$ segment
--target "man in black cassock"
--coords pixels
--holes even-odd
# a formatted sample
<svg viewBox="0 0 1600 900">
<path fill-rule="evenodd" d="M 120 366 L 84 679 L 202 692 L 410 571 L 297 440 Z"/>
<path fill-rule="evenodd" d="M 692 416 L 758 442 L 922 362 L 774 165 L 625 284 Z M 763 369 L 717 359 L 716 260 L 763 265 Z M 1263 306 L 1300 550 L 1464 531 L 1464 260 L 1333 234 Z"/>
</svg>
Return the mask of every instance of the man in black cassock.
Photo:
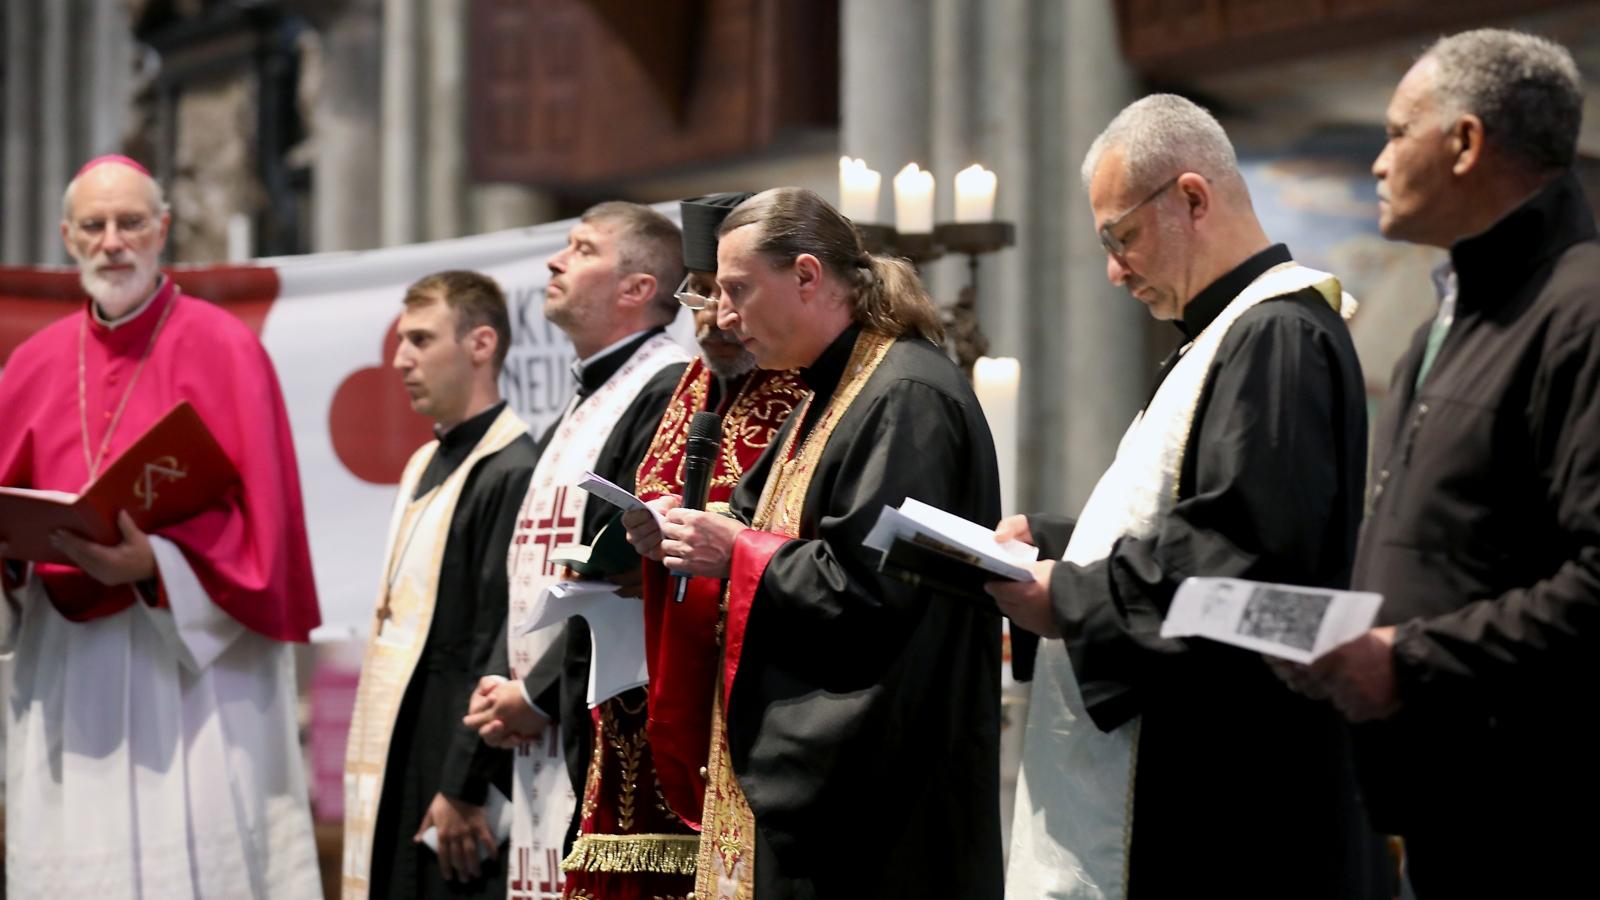
<svg viewBox="0 0 1600 900">
<path fill-rule="evenodd" d="M 565 427 L 585 414 L 585 407 L 602 402 L 640 364 L 648 369 L 640 386 L 615 400 L 620 413 L 587 422 L 578 430 L 603 429 L 605 436 L 594 458 L 579 465 L 631 491 L 637 469 L 689 358 L 676 344 L 664 352 L 665 330 L 680 309 L 673 293 L 683 277 L 680 230 L 662 215 L 635 203 L 607 202 L 587 210 L 570 235 L 568 246 L 550 259 L 551 282 L 546 294 L 545 315 L 572 340 L 579 359 L 576 365 L 577 394 L 565 414 L 542 435 L 536 448 L 541 459 L 563 451 L 562 443 L 576 440 Z M 561 724 L 562 748 L 574 793 L 581 796 L 593 739 L 585 696 L 590 657 L 590 634 L 586 623 L 570 619 L 548 652 L 518 668 L 509 656 L 504 628 L 484 672 L 466 722 L 490 745 L 508 747 L 533 739 L 552 723 Z M 576 534 L 560 542 L 588 544 L 618 510 L 596 498 L 583 505 Z M 568 498 L 581 495 L 573 477 L 556 486 Z M 579 818 L 574 813 L 566 837 L 568 849 Z M 534 517 L 525 516 L 520 535 Z M 538 487 L 536 471 L 530 493 Z"/>
<path fill-rule="evenodd" d="M 1119 446 L 1118 454 L 1076 521 L 1047 516 L 1011 517 L 998 531 L 1039 545 L 1042 558 L 1030 583 L 990 583 L 1001 609 L 1020 625 L 1048 637 L 1035 670 L 1008 874 L 1009 896 L 1102 896 L 1351 897 L 1381 895 L 1380 846 L 1363 822 L 1343 731 L 1335 716 L 1285 689 L 1259 655 L 1207 641 L 1161 638 L 1161 624 L 1178 584 L 1188 576 L 1219 576 L 1342 588 L 1348 581 L 1361 512 L 1366 453 L 1365 393 L 1359 364 L 1342 317 L 1354 304 L 1331 276 L 1295 265 L 1286 246 L 1270 243 L 1255 216 L 1228 138 L 1207 111 L 1174 95 L 1154 95 L 1125 108 L 1090 148 L 1082 174 L 1108 261 L 1108 275 L 1160 318 L 1173 320 L 1187 342 L 1163 366 L 1159 385 Z"/>
<path fill-rule="evenodd" d="M 681 509 L 665 497 L 666 525 L 636 524 L 629 534 L 639 548 L 673 569 L 729 580 L 720 685 L 709 700 L 715 709 L 696 896 L 776 898 L 913 897 L 994 898 L 1001 894 L 998 763 L 1000 649 L 999 618 L 981 602 L 934 594 L 878 573 L 879 554 L 861 545 L 883 508 L 913 497 L 981 523 L 998 517 L 998 475 L 991 437 L 969 383 L 941 351 L 939 318 L 908 264 L 867 254 L 849 222 L 809 190 L 786 188 L 757 194 L 724 220 L 718 252 L 719 325 L 738 336 L 764 369 L 798 367 L 813 396 L 795 411 L 733 494 L 733 517 Z"/>
<path fill-rule="evenodd" d="M 490 791 L 508 791 L 509 754 L 483 746 L 459 721 L 481 668 L 487 663 L 506 614 L 507 583 L 504 561 L 520 499 L 537 458 L 525 425 L 500 397 L 497 379 L 512 337 L 504 295 L 493 279 L 475 272 L 447 271 L 426 277 L 407 289 L 394 365 L 402 375 L 414 409 L 434 421 L 437 440 L 418 450 L 403 476 L 373 639 L 366 654 L 348 754 L 350 776 L 358 780 L 375 776 L 381 786 L 374 811 L 359 803 L 346 814 L 346 845 L 370 849 L 370 860 L 353 858 L 344 893 L 385 898 L 504 897 L 506 880 L 484 806 Z M 437 829 L 437 854 L 413 839 L 430 828 Z M 366 723 L 392 722 L 386 730 Z M 480 848 L 492 857 L 480 864 Z"/>
</svg>

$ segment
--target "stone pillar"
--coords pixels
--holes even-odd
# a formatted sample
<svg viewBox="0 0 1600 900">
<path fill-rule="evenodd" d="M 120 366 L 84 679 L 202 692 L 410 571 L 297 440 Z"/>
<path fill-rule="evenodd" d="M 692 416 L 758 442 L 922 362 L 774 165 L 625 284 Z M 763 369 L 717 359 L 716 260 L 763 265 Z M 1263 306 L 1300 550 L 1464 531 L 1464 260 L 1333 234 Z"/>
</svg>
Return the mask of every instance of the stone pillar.
<svg viewBox="0 0 1600 900">
<path fill-rule="evenodd" d="M 1116 445 L 1144 398 L 1149 369 L 1144 338 L 1149 314 L 1122 289 L 1111 286 L 1105 277 L 1106 261 L 1079 176 L 1079 166 L 1091 142 L 1121 109 L 1141 94 L 1139 81 L 1123 60 L 1112 6 L 1108 3 L 1063 3 L 1065 82 L 1061 169 L 1067 201 L 1064 242 L 1056 245 L 1066 258 L 1065 315 L 1066 350 L 1062 378 L 1068 413 L 1053 440 L 1064 443 L 1067 509 L 1078 510 L 1115 454 Z"/>
<path fill-rule="evenodd" d="M 308 104 L 313 146 L 313 217 L 311 247 L 314 252 L 367 249 L 379 246 L 382 234 L 381 217 L 372 214 L 386 206 L 380 193 L 380 167 L 373 166 L 373 147 L 380 144 L 380 106 L 383 96 L 382 84 L 371 76 L 381 68 L 382 0 L 355 0 L 344 5 L 338 16 L 319 29 L 316 54 L 317 84 L 313 101 Z"/>
<path fill-rule="evenodd" d="M 523 227 L 553 220 L 556 216 L 556 204 L 548 193 L 515 184 L 495 183 L 474 186 L 470 191 L 472 211 L 471 221 L 474 234 Z"/>
<path fill-rule="evenodd" d="M 841 153 L 865 159 L 869 166 L 883 173 L 878 219 L 893 224 L 892 177 L 911 160 L 925 167 L 930 166 L 931 140 L 930 46 L 932 35 L 929 5 L 925 0 L 841 0 Z"/>
<path fill-rule="evenodd" d="M 460 0 L 424 0 L 426 28 L 425 43 L 426 110 L 423 116 L 425 157 L 423 165 L 424 205 L 423 240 L 437 240 L 465 234 L 467 205 L 466 127 L 465 4 Z"/>
<path fill-rule="evenodd" d="M 422 106 L 423 76 L 426 66 L 423 43 L 418 36 L 419 28 L 426 24 L 420 19 L 420 0 L 384 0 L 383 19 L 381 99 L 381 240 L 384 245 L 406 244 L 420 240 L 422 215 L 421 150 L 425 126 Z"/>
<path fill-rule="evenodd" d="M 133 69 L 133 46 L 130 22 L 123 3 L 112 0 L 91 0 L 89 15 L 89 38 L 80 54 L 77 71 L 86 74 L 79 82 L 79 111 L 82 121 L 80 154 L 86 157 L 121 151 L 132 99 Z M 78 165 L 79 160 L 68 160 L 68 166 Z"/>
<path fill-rule="evenodd" d="M 34 263 L 60 263 L 68 261 L 65 249 L 59 237 L 60 199 L 72 171 L 69 159 L 75 150 L 72 80 L 78 54 L 74 52 L 72 10 L 66 3 L 43 2 L 38 4 L 39 18 L 35 19 L 36 30 L 31 37 L 38 41 L 39 54 L 35 60 L 35 70 L 38 74 L 37 90 L 32 101 L 41 112 L 38 129 L 33 136 L 38 153 L 34 168 L 33 197 Z"/>
<path fill-rule="evenodd" d="M 38 4 L 29 0 L 10 0 L 4 9 L 5 57 L 3 61 L 5 94 L 3 180 L 0 186 L 0 222 L 3 226 L 2 262 L 11 266 L 36 262 L 39 245 L 38 211 L 34 193 L 38 180 L 37 165 L 42 113 L 36 95 L 40 72 L 35 52 L 38 48 Z M 58 221 L 59 209 L 49 220 Z"/>
</svg>

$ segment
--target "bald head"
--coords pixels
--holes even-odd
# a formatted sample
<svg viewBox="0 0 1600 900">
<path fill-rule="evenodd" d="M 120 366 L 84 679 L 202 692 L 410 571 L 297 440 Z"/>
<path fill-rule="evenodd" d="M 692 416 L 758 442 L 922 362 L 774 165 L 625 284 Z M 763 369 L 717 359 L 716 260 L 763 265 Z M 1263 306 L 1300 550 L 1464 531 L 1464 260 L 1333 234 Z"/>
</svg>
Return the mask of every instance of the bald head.
<svg viewBox="0 0 1600 900">
<path fill-rule="evenodd" d="M 171 221 L 158 183 L 141 169 L 124 162 L 113 160 L 83 168 L 64 191 L 61 232 L 66 248 L 79 267 L 82 286 L 96 302 L 103 316 L 114 319 L 132 310 L 155 289 L 159 274 L 159 260 Z"/>
</svg>

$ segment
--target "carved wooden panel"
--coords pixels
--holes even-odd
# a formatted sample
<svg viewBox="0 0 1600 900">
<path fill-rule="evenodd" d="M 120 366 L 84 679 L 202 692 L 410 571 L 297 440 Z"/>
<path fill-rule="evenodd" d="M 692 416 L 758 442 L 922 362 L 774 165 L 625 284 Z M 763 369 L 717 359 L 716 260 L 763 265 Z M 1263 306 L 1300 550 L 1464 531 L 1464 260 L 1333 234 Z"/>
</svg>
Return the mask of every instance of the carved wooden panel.
<svg viewBox="0 0 1600 900">
<path fill-rule="evenodd" d="M 478 180 L 512 181 L 560 187 L 642 175 L 754 153 L 771 146 L 790 130 L 835 126 L 838 118 L 838 0 L 473 0 L 469 28 L 469 142 L 473 175 Z"/>
<path fill-rule="evenodd" d="M 1581 0 L 1455 0 L 1449 3 L 1416 0 L 1122 0 L 1114 0 L 1124 54 L 1134 67 L 1153 77 L 1175 79 L 1349 47 L 1410 34 L 1422 37 L 1476 26 L 1501 18 L 1556 6 L 1575 5 Z"/>
</svg>

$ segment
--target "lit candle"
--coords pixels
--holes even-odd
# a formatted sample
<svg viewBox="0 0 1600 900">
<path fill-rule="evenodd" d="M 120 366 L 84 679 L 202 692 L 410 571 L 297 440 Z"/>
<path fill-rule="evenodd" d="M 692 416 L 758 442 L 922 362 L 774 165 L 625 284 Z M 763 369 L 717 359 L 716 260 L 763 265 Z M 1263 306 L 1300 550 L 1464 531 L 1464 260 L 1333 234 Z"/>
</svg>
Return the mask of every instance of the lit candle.
<svg viewBox="0 0 1600 900">
<path fill-rule="evenodd" d="M 880 173 L 867 167 L 864 160 L 840 157 L 840 213 L 853 222 L 870 223 L 877 221 L 877 212 L 881 181 Z"/>
<path fill-rule="evenodd" d="M 974 389 L 990 428 L 995 448 L 999 471 L 1003 516 L 1016 513 L 1015 495 L 1017 475 L 1020 365 L 1017 359 L 980 357 L 975 363 L 973 375 Z"/>
<path fill-rule="evenodd" d="M 898 173 L 893 180 L 896 213 L 895 226 L 898 231 L 905 234 L 929 234 L 933 231 L 934 181 L 931 173 L 923 170 L 914 162 L 909 164 Z"/>
<path fill-rule="evenodd" d="M 997 181 L 996 174 L 975 163 L 955 175 L 955 223 L 992 222 Z"/>
</svg>

